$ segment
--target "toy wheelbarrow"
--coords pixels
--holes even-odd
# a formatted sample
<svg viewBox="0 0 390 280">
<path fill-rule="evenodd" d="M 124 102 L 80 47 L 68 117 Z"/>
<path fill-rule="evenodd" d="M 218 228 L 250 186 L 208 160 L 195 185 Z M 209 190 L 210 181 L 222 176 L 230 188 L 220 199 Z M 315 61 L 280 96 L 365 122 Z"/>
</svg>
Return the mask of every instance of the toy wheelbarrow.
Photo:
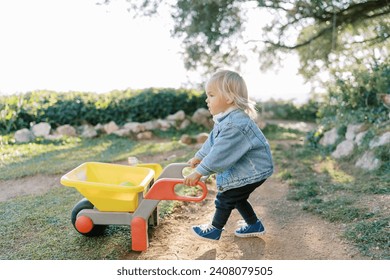
<svg viewBox="0 0 390 280">
<path fill-rule="evenodd" d="M 148 247 L 148 227 L 158 225 L 158 213 L 157 206 L 161 200 L 173 200 L 193 202 L 200 202 L 207 196 L 207 186 L 200 180 L 198 184 L 202 190 L 201 196 L 185 196 L 178 194 L 175 190 L 176 185 L 183 185 L 183 170 L 189 164 L 179 163 L 171 163 L 163 169 L 159 164 L 139 164 L 135 166 L 131 166 L 107 163 L 91 162 L 86 162 L 61 177 L 61 185 L 75 188 L 85 197 L 76 204 L 72 210 L 71 219 L 74 228 L 80 233 L 86 236 L 95 236 L 103 233 L 107 225 L 130 225 L 132 245 L 132 251 L 145 251 Z"/>
</svg>

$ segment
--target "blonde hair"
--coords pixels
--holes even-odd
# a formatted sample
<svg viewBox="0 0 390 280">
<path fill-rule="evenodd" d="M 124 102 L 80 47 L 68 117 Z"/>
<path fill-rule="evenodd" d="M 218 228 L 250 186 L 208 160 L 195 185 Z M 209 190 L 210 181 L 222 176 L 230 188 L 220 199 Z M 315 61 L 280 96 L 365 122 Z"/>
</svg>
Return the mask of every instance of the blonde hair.
<svg viewBox="0 0 390 280">
<path fill-rule="evenodd" d="M 226 98 L 233 100 L 234 104 L 240 109 L 244 111 L 251 119 L 256 119 L 257 113 L 255 106 L 255 102 L 251 101 L 248 96 L 247 86 L 243 78 L 237 73 L 233 71 L 227 70 L 220 70 L 213 74 L 206 84 L 206 89 L 209 85 L 213 87 Z"/>
</svg>

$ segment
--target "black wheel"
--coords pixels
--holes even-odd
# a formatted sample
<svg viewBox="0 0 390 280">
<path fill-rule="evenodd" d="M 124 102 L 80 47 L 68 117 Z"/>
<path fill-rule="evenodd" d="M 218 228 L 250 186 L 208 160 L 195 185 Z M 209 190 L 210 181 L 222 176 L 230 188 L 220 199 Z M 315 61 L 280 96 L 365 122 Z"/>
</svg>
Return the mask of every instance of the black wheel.
<svg viewBox="0 0 390 280">
<path fill-rule="evenodd" d="M 148 219 L 148 227 L 151 228 L 156 227 L 159 223 L 159 214 L 158 207 L 156 207 L 156 208 L 152 213 Z M 152 180 L 147 188 L 148 192 L 153 185 L 154 181 L 154 180 Z"/>
<path fill-rule="evenodd" d="M 107 226 L 108 225 L 93 225 L 93 222 L 91 225 L 90 229 L 88 229 L 88 232 L 83 231 L 80 231 L 76 225 L 77 216 L 80 211 L 86 209 L 92 209 L 95 207 L 94 206 L 90 201 L 85 198 L 84 198 L 77 203 L 72 210 L 71 216 L 71 220 L 72 224 L 77 231 L 81 234 L 87 236 L 98 236 L 103 234 Z"/>
<path fill-rule="evenodd" d="M 148 220 L 148 227 L 156 227 L 158 224 L 158 217 L 159 213 L 158 211 L 158 207 L 155 207 L 157 208 L 153 211 Z"/>
</svg>

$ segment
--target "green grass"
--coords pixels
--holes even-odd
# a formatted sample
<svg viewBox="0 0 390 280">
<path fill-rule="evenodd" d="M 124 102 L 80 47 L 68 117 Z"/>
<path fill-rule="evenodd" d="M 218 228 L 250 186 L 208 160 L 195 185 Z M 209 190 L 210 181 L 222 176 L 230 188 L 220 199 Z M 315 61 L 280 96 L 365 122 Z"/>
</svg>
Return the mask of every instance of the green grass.
<svg viewBox="0 0 390 280">
<path fill-rule="evenodd" d="M 389 238 L 390 234 L 390 217 L 382 217 L 371 220 L 366 220 L 360 221 L 356 223 L 348 229 L 345 233 L 345 237 L 355 243 L 363 254 L 370 257 L 374 259 L 381 259 L 390 260 L 390 242 Z"/>
<path fill-rule="evenodd" d="M 108 228 L 104 236 L 88 238 L 81 235 L 75 231 L 70 221 L 70 211 L 75 203 L 82 197 L 74 189 L 58 187 L 41 196 L 27 196 L 0 203 L 0 221 L 1 243 L 0 259 L 50 260 L 81 259 L 116 259 L 121 255 L 130 251 L 130 244 L 129 227 L 113 226 Z"/>
<path fill-rule="evenodd" d="M 268 140 L 298 140 L 302 139 L 305 135 L 305 134 L 298 130 L 292 129 L 282 128 L 274 124 L 267 124 L 267 126 L 262 130 L 263 132 L 266 136 Z"/>
<path fill-rule="evenodd" d="M 137 142 L 133 140 L 112 135 L 92 139 L 70 138 L 54 141 L 39 140 L 33 143 L 1 145 L 0 148 L 1 155 L 0 166 L 0 179 L 4 180 L 13 179 L 36 174 L 59 174 L 71 169 L 84 162 L 90 161 L 111 162 L 124 160 L 131 156 L 138 156 L 151 155 L 166 152 L 166 153 L 180 149 L 185 149 L 186 147 L 177 141 L 168 141 L 164 140 L 151 142 Z"/>
<path fill-rule="evenodd" d="M 71 223 L 70 215 L 73 207 L 83 196 L 75 189 L 58 185 L 43 195 L 23 196 L 0 203 L 0 233 L 2 237 L 0 241 L 0 260 L 10 260 L 24 259 L 28 260 L 53 259 L 117 259 L 131 252 L 131 242 L 129 226 L 108 226 L 103 236 L 95 237 L 86 237 L 76 232 Z M 89 161 L 114 162 L 124 160 L 129 156 L 135 156 L 141 159 L 165 154 L 170 155 L 178 153 L 178 156 L 170 160 L 164 159 L 159 163 L 163 166 L 173 161 L 179 162 L 188 160 L 193 154 L 195 150 L 192 146 L 185 146 L 175 139 L 163 138 L 157 140 L 137 142 L 133 140 L 114 136 L 104 136 L 92 139 L 71 138 L 54 141 L 46 141 L 39 139 L 33 143 L 25 144 L 1 143 L 1 149 L 0 178 L 4 181 L 37 174 L 63 174 L 84 162 Z M 159 212 L 162 218 L 173 212 L 180 202 L 174 201 L 161 201 Z"/>
<path fill-rule="evenodd" d="M 389 259 L 390 227 L 389 211 L 375 211 L 362 202 L 363 198 L 374 202 L 377 196 L 386 196 L 390 194 L 390 177 L 387 163 L 377 172 L 363 172 L 354 168 L 350 161 L 336 161 L 329 157 L 329 153 L 301 145 L 306 134 L 298 131 L 279 128 L 275 126 L 269 126 L 263 131 L 270 141 L 275 162 L 279 171 L 276 175 L 290 185 L 288 199 L 301 203 L 303 211 L 307 211 L 335 223 L 343 223 L 345 229 L 344 236 L 358 247 L 363 255 L 376 259 Z M 128 226 L 109 226 L 104 235 L 99 237 L 85 237 L 75 231 L 70 221 L 71 208 L 83 197 L 76 190 L 58 185 L 43 195 L 23 196 L 0 203 L 0 248 L 0 259 L 117 259 L 131 252 L 131 241 Z M 93 139 L 72 138 L 55 141 L 38 140 L 29 144 L 13 144 L 3 137 L 0 142 L 0 179 L 13 179 L 36 174 L 62 174 L 82 163 L 88 161 L 114 162 L 124 160 L 129 156 L 148 157 L 167 155 L 160 164 L 165 165 L 172 161 L 179 162 L 187 161 L 196 150 L 193 146 L 182 145 L 177 139 L 179 135 L 169 132 L 161 132 L 159 140 L 137 142 L 133 140 L 114 136 L 105 136 Z M 181 202 L 168 201 L 159 203 L 161 218 L 170 215 Z M 167 160 L 168 156 L 174 154 L 179 155 L 173 159 Z M 386 158 L 381 151 L 382 159 Z"/>
<path fill-rule="evenodd" d="M 378 195 L 390 195 L 390 174 L 387 161 L 379 170 L 372 172 L 365 172 L 354 167 L 355 157 L 337 161 L 329 157 L 329 151 L 316 149 L 301 145 L 295 145 L 288 147 L 279 144 L 273 146 L 273 153 L 276 164 L 279 168 L 278 178 L 289 183 L 291 187 L 288 195 L 288 199 L 299 202 L 304 210 L 315 214 L 331 222 L 343 223 L 346 229 L 343 235 L 349 240 L 353 242 L 363 255 L 376 259 L 389 259 L 390 230 L 389 217 L 389 211 L 373 211 L 365 201 L 375 202 Z"/>
<path fill-rule="evenodd" d="M 357 207 L 355 201 L 350 198 L 349 196 L 345 197 L 340 196 L 328 201 L 325 201 L 321 199 L 315 198 L 317 199 L 307 201 L 303 206 L 303 209 L 319 215 L 324 218 L 332 222 L 349 222 L 353 221 L 357 219 L 361 220 L 369 218 L 373 216 L 374 214 L 370 212 L 367 208 Z"/>
<path fill-rule="evenodd" d="M 0 179 L 10 179 L 32 175 L 40 173 L 43 174 L 57 174 L 74 167 L 86 161 L 114 161 L 124 159 L 126 154 L 134 148 L 136 142 L 130 140 L 112 136 L 90 139 L 70 138 L 53 142 L 43 141 L 39 141 L 32 143 L 8 145 L 1 147 L 2 157 L 0 164 Z"/>
</svg>

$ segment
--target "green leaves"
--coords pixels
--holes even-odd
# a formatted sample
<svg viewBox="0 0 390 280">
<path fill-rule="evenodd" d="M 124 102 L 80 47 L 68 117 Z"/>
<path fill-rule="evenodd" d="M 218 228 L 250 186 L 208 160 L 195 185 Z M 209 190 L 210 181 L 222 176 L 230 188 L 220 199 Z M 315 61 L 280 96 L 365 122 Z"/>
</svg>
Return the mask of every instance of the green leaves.
<svg viewBox="0 0 390 280">
<path fill-rule="evenodd" d="M 356 123 L 363 122 L 375 124 L 379 124 L 385 122 L 388 118 L 388 110 L 377 95 L 382 93 L 390 95 L 390 66 L 387 62 L 382 64 L 374 66 L 370 68 L 356 69 L 356 67 L 349 71 L 349 75 L 338 78 L 334 85 L 329 87 L 329 94 L 319 111 L 320 122 L 326 126 L 330 124 L 346 125 L 350 123 Z"/>
<path fill-rule="evenodd" d="M 157 89 L 152 88 L 139 91 L 117 91 L 105 94 L 85 93 L 76 92 L 62 93 L 43 91 L 28 93 L 17 96 L 10 96 L 0 97 L 0 132 L 5 134 L 23 128 L 30 128 L 30 123 L 49 122 L 53 128 L 66 124 L 76 126 L 86 123 L 94 125 L 99 123 L 103 124 L 112 121 L 121 124 L 131 121 L 143 122 L 153 119 L 163 118 L 180 110 L 184 110 L 186 114 L 192 114 L 196 109 L 206 106 L 205 100 L 205 96 L 198 92 L 190 90 L 180 89 Z"/>
</svg>

